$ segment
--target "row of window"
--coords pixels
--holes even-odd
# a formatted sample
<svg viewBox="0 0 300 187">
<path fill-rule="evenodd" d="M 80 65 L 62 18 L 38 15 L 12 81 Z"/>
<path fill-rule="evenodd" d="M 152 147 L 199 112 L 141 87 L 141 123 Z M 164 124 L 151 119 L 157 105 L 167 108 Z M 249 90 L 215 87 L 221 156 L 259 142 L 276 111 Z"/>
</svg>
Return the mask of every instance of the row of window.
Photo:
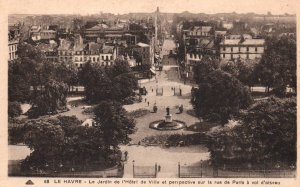
<svg viewBox="0 0 300 187">
<path fill-rule="evenodd" d="M 13 60 L 17 58 L 17 56 L 15 52 L 11 52 L 13 53 L 9 53 L 9 60 Z"/>
<path fill-rule="evenodd" d="M 113 56 L 105 56 L 105 59 L 104 56 L 101 56 L 101 59 L 104 60 L 108 61 L 109 60 L 113 60 Z M 98 61 L 99 63 L 100 59 L 99 57 L 89 57 L 89 61 L 90 60 L 92 60 L 94 62 Z M 88 58 L 88 57 L 83 57 L 85 58 L 80 57 L 79 59 L 79 57 L 75 57 L 75 61 L 82 61 L 83 58 L 85 62 Z"/>
<path fill-rule="evenodd" d="M 84 55 L 93 54 L 87 51 L 76 51 L 75 54 L 78 55 Z M 60 50 L 59 55 L 64 56 L 62 55 L 68 56 L 66 55 L 71 55 L 74 53 L 65 51 L 61 51 Z"/>
<path fill-rule="evenodd" d="M 100 58 L 98 57 L 88 57 L 90 58 L 86 57 L 82 58 L 83 57 L 78 58 L 80 57 L 75 57 L 75 60 L 76 62 L 81 61 L 87 61 L 88 59 L 94 62 L 97 62 L 95 61 L 99 62 L 100 60 Z M 105 59 L 103 55 L 102 57 L 102 60 L 108 61 L 109 60 L 113 60 L 113 56 L 106 56 L 106 57 Z M 72 58 L 73 57 L 60 57 L 60 60 L 67 60 L 65 61 L 70 60 L 71 62 Z"/>
<path fill-rule="evenodd" d="M 246 54 L 246 59 L 249 59 L 249 54 Z M 226 54 L 222 54 L 223 58 L 227 57 L 226 56 Z M 233 54 L 229 54 L 231 55 L 230 58 L 233 59 L 234 59 L 233 56 Z M 240 54 L 239 57 L 240 58 L 241 58 Z"/>
<path fill-rule="evenodd" d="M 101 64 L 102 66 L 106 66 L 113 65 L 113 63 L 111 62 L 102 62 Z M 79 67 L 83 67 L 83 64 L 77 64 L 76 62 L 76 66 Z"/>
<path fill-rule="evenodd" d="M 9 48 L 9 52 L 14 51 L 18 50 L 17 49 L 17 45 L 10 45 Z"/>
<path fill-rule="evenodd" d="M 248 52 L 249 51 L 249 47 L 246 47 L 246 51 Z M 241 48 L 242 47 L 238 47 L 238 51 L 240 52 Z M 226 51 L 226 47 L 223 47 L 223 51 Z M 233 52 L 233 47 L 231 47 L 231 52 Z M 257 52 L 257 47 L 255 47 L 255 52 Z"/>
</svg>

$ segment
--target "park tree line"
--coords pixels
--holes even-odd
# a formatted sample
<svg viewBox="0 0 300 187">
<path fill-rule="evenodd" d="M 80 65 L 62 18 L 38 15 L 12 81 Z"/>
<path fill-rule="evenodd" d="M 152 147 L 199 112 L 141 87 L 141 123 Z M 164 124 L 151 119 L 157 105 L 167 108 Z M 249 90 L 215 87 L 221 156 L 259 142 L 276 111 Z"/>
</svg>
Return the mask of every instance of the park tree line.
<svg viewBox="0 0 300 187">
<path fill-rule="evenodd" d="M 210 57 L 204 57 L 201 62 L 194 67 L 194 77 L 198 87 L 192 89 L 192 97 L 191 102 L 193 105 L 197 116 L 205 121 L 216 122 L 223 126 L 222 130 L 214 133 L 208 144 L 211 154 L 211 160 L 217 166 L 224 164 L 244 163 L 260 165 L 265 162 L 274 163 L 282 163 L 282 165 L 295 165 L 296 153 L 296 101 L 295 97 L 296 89 L 296 44 L 294 38 L 286 37 L 279 38 L 268 38 L 266 41 L 266 48 L 265 53 L 260 61 L 256 63 L 241 60 L 220 64 L 218 60 Z M 253 85 L 266 86 L 265 99 L 260 99 L 250 91 Z M 224 127 L 231 120 L 238 121 L 239 125 L 232 128 L 228 128 Z M 286 92 L 287 87 L 292 88 L 295 92 L 291 95 Z"/>
<path fill-rule="evenodd" d="M 134 95 L 134 90 L 138 88 L 137 80 L 131 72 L 131 69 L 126 61 L 120 60 L 116 60 L 115 65 L 107 67 L 100 66 L 99 64 L 93 64 L 89 62 L 82 68 L 77 68 L 73 62 L 53 62 L 47 61 L 45 54 L 36 47 L 26 43 L 21 43 L 18 48 L 18 59 L 17 59 L 9 64 L 8 73 L 8 87 L 9 109 L 9 117 L 17 117 L 21 112 L 16 107 L 19 103 L 29 103 L 33 106 L 28 113 L 29 117 L 34 118 L 43 115 L 56 113 L 67 110 L 66 105 L 66 98 L 68 93 L 74 85 L 83 85 L 85 88 L 85 97 L 88 102 L 95 104 L 105 99 L 109 99 L 121 101 L 126 98 Z"/>
<path fill-rule="evenodd" d="M 74 116 L 60 116 L 53 118 L 34 119 L 25 121 L 15 119 L 11 119 L 9 127 L 9 135 L 11 143 L 23 143 L 29 147 L 33 152 L 22 162 L 22 170 L 29 173 L 40 171 L 45 172 L 84 171 L 110 167 L 117 165 L 121 158 L 121 153 L 119 149 L 119 144 L 127 144 L 130 140 L 128 134 L 134 133 L 135 123 L 133 118 L 128 117 L 127 113 L 120 103 L 113 101 L 101 101 L 94 110 L 95 116 L 95 121 L 93 126 L 82 126 L 82 121 L 80 121 Z"/>
<path fill-rule="evenodd" d="M 128 134 L 134 133 L 135 123 L 134 119 L 128 116 L 126 111 L 122 106 L 122 100 L 127 97 L 134 95 L 134 91 L 137 87 L 137 79 L 131 74 L 131 70 L 126 61 L 117 60 L 113 66 L 108 67 L 104 67 L 88 62 L 83 68 L 79 69 L 71 63 L 51 62 L 47 61 L 43 52 L 29 44 L 24 43 L 20 45 L 18 53 L 19 57 L 16 61 L 9 63 L 9 80 L 8 84 L 9 90 L 9 104 L 8 108 L 9 114 L 9 144 L 23 143 L 29 147 L 33 152 L 22 162 L 22 170 L 31 173 L 42 171 L 50 172 L 59 171 L 73 171 L 104 168 L 118 164 L 121 158 L 121 153 L 119 149 L 119 144 L 127 144 L 130 140 Z M 73 85 L 83 85 L 85 88 L 85 97 L 88 102 L 96 105 L 93 109 L 94 117 L 94 123 L 90 126 L 81 126 L 82 122 L 75 117 L 62 116 L 47 118 L 38 118 L 40 116 L 47 114 L 51 115 L 66 109 L 66 99 L 69 91 Z M 30 118 L 36 118 L 38 119 L 25 119 L 21 120 L 16 118 L 22 111 L 20 107 L 20 103 L 29 103 L 33 106 L 27 113 Z"/>
<path fill-rule="evenodd" d="M 136 77 L 131 73 L 131 69 L 126 61 L 116 60 L 115 65 L 110 67 L 103 68 L 100 64 L 93 64 L 89 62 L 85 65 L 79 73 L 80 81 L 85 89 L 85 96 L 87 101 L 91 103 L 97 103 L 103 100 L 109 99 L 118 101 L 122 102 L 124 99 L 135 95 L 134 90 L 138 89 L 138 83 Z"/>
</svg>

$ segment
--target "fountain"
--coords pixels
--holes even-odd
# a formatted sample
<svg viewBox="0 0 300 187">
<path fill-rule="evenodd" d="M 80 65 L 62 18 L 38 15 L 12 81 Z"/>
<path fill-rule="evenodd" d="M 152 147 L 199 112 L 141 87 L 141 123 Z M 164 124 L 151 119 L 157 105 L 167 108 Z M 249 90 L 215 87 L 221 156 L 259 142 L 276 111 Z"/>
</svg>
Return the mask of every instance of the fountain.
<svg viewBox="0 0 300 187">
<path fill-rule="evenodd" d="M 158 130 L 177 130 L 185 128 L 186 126 L 185 122 L 177 120 L 174 120 L 172 119 L 172 115 L 170 113 L 170 108 L 168 107 L 167 106 L 166 111 L 165 119 L 163 120 L 154 121 L 150 123 L 149 128 L 150 128 Z"/>
</svg>

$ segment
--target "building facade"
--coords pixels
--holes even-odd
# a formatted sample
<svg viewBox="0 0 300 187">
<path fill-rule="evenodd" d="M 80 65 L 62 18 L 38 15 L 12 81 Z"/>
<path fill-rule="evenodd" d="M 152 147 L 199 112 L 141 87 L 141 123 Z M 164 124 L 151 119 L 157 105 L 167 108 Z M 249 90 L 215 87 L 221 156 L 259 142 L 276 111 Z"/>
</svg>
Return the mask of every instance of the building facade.
<svg viewBox="0 0 300 187">
<path fill-rule="evenodd" d="M 221 59 L 230 60 L 239 59 L 237 58 L 246 59 L 252 59 L 252 60 L 261 58 L 264 52 L 265 48 L 265 40 L 263 39 L 224 39 L 220 44 L 220 57 Z"/>
</svg>

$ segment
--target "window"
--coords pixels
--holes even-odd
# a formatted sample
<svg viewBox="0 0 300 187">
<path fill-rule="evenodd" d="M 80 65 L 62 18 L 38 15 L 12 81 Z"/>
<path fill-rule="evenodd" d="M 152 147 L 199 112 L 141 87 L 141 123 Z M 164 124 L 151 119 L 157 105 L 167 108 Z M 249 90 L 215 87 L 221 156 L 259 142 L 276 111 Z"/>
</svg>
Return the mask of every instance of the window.
<svg viewBox="0 0 300 187">
<path fill-rule="evenodd" d="M 102 60 L 104 60 L 104 56 L 102 56 Z"/>
<path fill-rule="evenodd" d="M 231 54 L 231 59 L 233 59 L 233 54 Z"/>
<path fill-rule="evenodd" d="M 225 49 L 227 48 L 223 47 L 223 51 L 227 50 Z"/>
<path fill-rule="evenodd" d="M 249 54 L 247 54 L 247 59 L 249 59 Z"/>
<path fill-rule="evenodd" d="M 97 57 L 97 61 L 99 62 L 99 57 Z"/>
<path fill-rule="evenodd" d="M 110 60 L 113 60 L 113 56 L 110 56 Z"/>
<path fill-rule="evenodd" d="M 255 47 L 255 52 L 257 52 L 257 47 Z"/>
<path fill-rule="evenodd" d="M 231 52 L 233 52 L 233 47 L 231 47 Z"/>
<path fill-rule="evenodd" d="M 82 61 L 82 57 L 80 57 L 80 61 Z"/>
<path fill-rule="evenodd" d="M 249 52 L 249 47 L 247 47 L 247 52 Z"/>
<path fill-rule="evenodd" d="M 106 56 L 106 60 L 108 60 L 108 56 Z"/>
<path fill-rule="evenodd" d="M 78 61 L 78 57 L 75 57 L 75 61 Z"/>
<path fill-rule="evenodd" d="M 94 56 L 93 59 L 94 63 L 96 61 Z"/>
<path fill-rule="evenodd" d="M 240 47 L 238 47 L 239 53 L 240 51 Z"/>
<path fill-rule="evenodd" d="M 223 55 L 223 58 L 225 58 L 225 52 Z"/>
</svg>

